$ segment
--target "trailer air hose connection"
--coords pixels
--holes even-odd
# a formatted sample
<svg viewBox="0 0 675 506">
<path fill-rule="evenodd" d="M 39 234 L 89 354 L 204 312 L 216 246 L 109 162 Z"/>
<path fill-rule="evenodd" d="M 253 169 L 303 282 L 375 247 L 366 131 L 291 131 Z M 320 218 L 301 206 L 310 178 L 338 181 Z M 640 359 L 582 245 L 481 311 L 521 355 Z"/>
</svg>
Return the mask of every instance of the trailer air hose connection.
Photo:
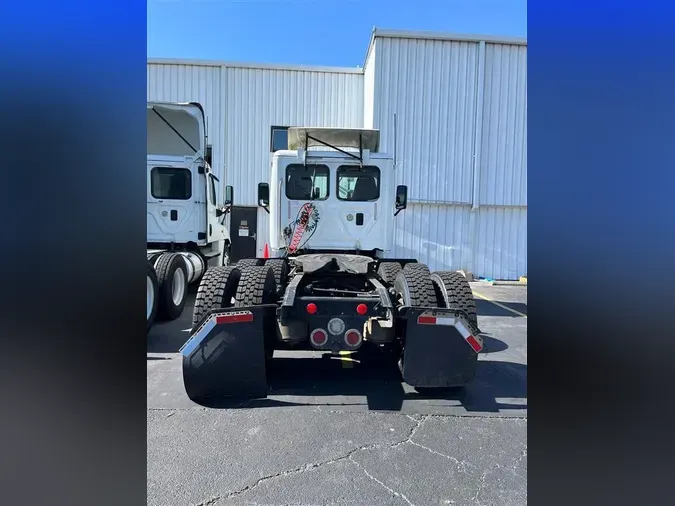
<svg viewBox="0 0 675 506">
<path fill-rule="evenodd" d="M 295 220 L 286 227 L 285 232 L 290 239 L 287 249 L 287 254 L 292 254 L 304 247 L 315 232 L 320 218 L 319 212 L 316 206 L 311 203 L 305 203 L 299 210 Z M 306 233 L 310 235 L 303 242 L 302 240 Z"/>
</svg>

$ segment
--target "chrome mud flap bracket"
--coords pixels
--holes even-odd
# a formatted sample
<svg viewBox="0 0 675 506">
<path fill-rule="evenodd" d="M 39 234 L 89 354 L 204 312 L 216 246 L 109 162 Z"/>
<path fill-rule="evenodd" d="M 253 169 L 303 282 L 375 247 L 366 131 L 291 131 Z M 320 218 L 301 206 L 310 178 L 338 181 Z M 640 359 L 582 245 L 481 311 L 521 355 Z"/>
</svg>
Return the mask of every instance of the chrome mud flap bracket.
<svg viewBox="0 0 675 506">
<path fill-rule="evenodd" d="M 193 330 L 190 337 L 180 350 L 183 362 L 183 376 L 184 386 L 188 397 L 194 401 L 223 398 L 266 398 L 268 393 L 266 370 L 265 343 L 274 327 L 276 305 L 262 305 L 258 306 L 214 310 L 207 314 Z"/>
<path fill-rule="evenodd" d="M 478 354 L 483 350 L 483 341 L 479 336 L 475 336 L 466 314 L 462 310 L 429 308 L 416 308 L 404 307 L 399 310 L 399 318 L 405 319 L 405 339 L 402 372 L 403 380 L 413 387 L 434 388 L 445 388 L 461 386 L 467 384 L 475 377 Z"/>
</svg>

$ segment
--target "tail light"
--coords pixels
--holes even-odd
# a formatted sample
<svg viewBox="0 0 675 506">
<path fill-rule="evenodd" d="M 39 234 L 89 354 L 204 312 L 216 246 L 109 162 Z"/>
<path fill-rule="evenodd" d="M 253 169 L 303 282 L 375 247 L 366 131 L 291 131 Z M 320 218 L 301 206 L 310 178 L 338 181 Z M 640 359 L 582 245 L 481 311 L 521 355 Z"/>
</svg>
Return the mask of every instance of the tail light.
<svg viewBox="0 0 675 506">
<path fill-rule="evenodd" d="M 345 334 L 344 340 L 347 345 L 351 347 L 356 347 L 361 343 L 362 339 L 362 335 L 358 330 L 354 329 L 349 329 Z"/>
<path fill-rule="evenodd" d="M 313 346 L 320 347 L 326 344 L 328 337 L 326 331 L 322 329 L 315 329 L 310 335 L 310 340 Z"/>
</svg>

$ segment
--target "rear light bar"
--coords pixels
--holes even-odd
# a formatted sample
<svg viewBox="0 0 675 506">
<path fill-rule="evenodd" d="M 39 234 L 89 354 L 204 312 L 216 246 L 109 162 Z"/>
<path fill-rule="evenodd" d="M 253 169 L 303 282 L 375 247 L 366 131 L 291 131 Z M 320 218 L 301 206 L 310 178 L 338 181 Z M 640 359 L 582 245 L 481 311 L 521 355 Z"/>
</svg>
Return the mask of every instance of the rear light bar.
<svg viewBox="0 0 675 506">
<path fill-rule="evenodd" d="M 238 323 L 249 322 L 255 321 L 253 315 L 251 312 L 242 312 L 238 313 L 231 313 L 223 315 L 216 316 L 216 324 Z"/>
<path fill-rule="evenodd" d="M 420 315 L 417 320 L 417 323 L 423 325 L 432 325 L 453 326 L 457 329 L 464 339 L 476 353 L 480 353 L 482 351 L 483 347 L 479 341 L 474 337 L 459 319 L 452 317 L 440 317 L 424 315 Z"/>
<path fill-rule="evenodd" d="M 254 322 L 254 316 L 252 312 L 248 311 L 237 311 L 220 314 L 213 314 L 206 319 L 207 320 L 195 330 L 185 344 L 180 348 L 179 353 L 186 357 L 190 355 L 210 332 L 211 332 L 216 325 L 220 324 L 243 323 Z"/>
</svg>

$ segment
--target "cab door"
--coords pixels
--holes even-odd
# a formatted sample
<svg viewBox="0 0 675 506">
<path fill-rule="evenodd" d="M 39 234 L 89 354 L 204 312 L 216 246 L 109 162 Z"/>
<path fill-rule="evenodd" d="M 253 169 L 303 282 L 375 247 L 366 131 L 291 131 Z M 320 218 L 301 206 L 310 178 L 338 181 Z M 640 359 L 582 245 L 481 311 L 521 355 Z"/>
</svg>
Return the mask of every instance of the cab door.
<svg viewBox="0 0 675 506">
<path fill-rule="evenodd" d="M 226 228 L 221 223 L 223 216 L 219 217 L 217 211 L 218 206 L 217 195 L 217 185 L 219 182 L 218 178 L 211 173 L 208 173 L 207 178 L 207 185 L 206 192 L 208 196 L 207 207 L 207 239 L 208 243 L 221 241 L 226 238 Z"/>
<path fill-rule="evenodd" d="M 181 242 L 195 241 L 199 226 L 195 202 L 198 197 L 198 185 L 195 179 L 189 163 L 174 162 L 165 160 L 148 160 L 147 241 L 152 242 Z"/>
</svg>

